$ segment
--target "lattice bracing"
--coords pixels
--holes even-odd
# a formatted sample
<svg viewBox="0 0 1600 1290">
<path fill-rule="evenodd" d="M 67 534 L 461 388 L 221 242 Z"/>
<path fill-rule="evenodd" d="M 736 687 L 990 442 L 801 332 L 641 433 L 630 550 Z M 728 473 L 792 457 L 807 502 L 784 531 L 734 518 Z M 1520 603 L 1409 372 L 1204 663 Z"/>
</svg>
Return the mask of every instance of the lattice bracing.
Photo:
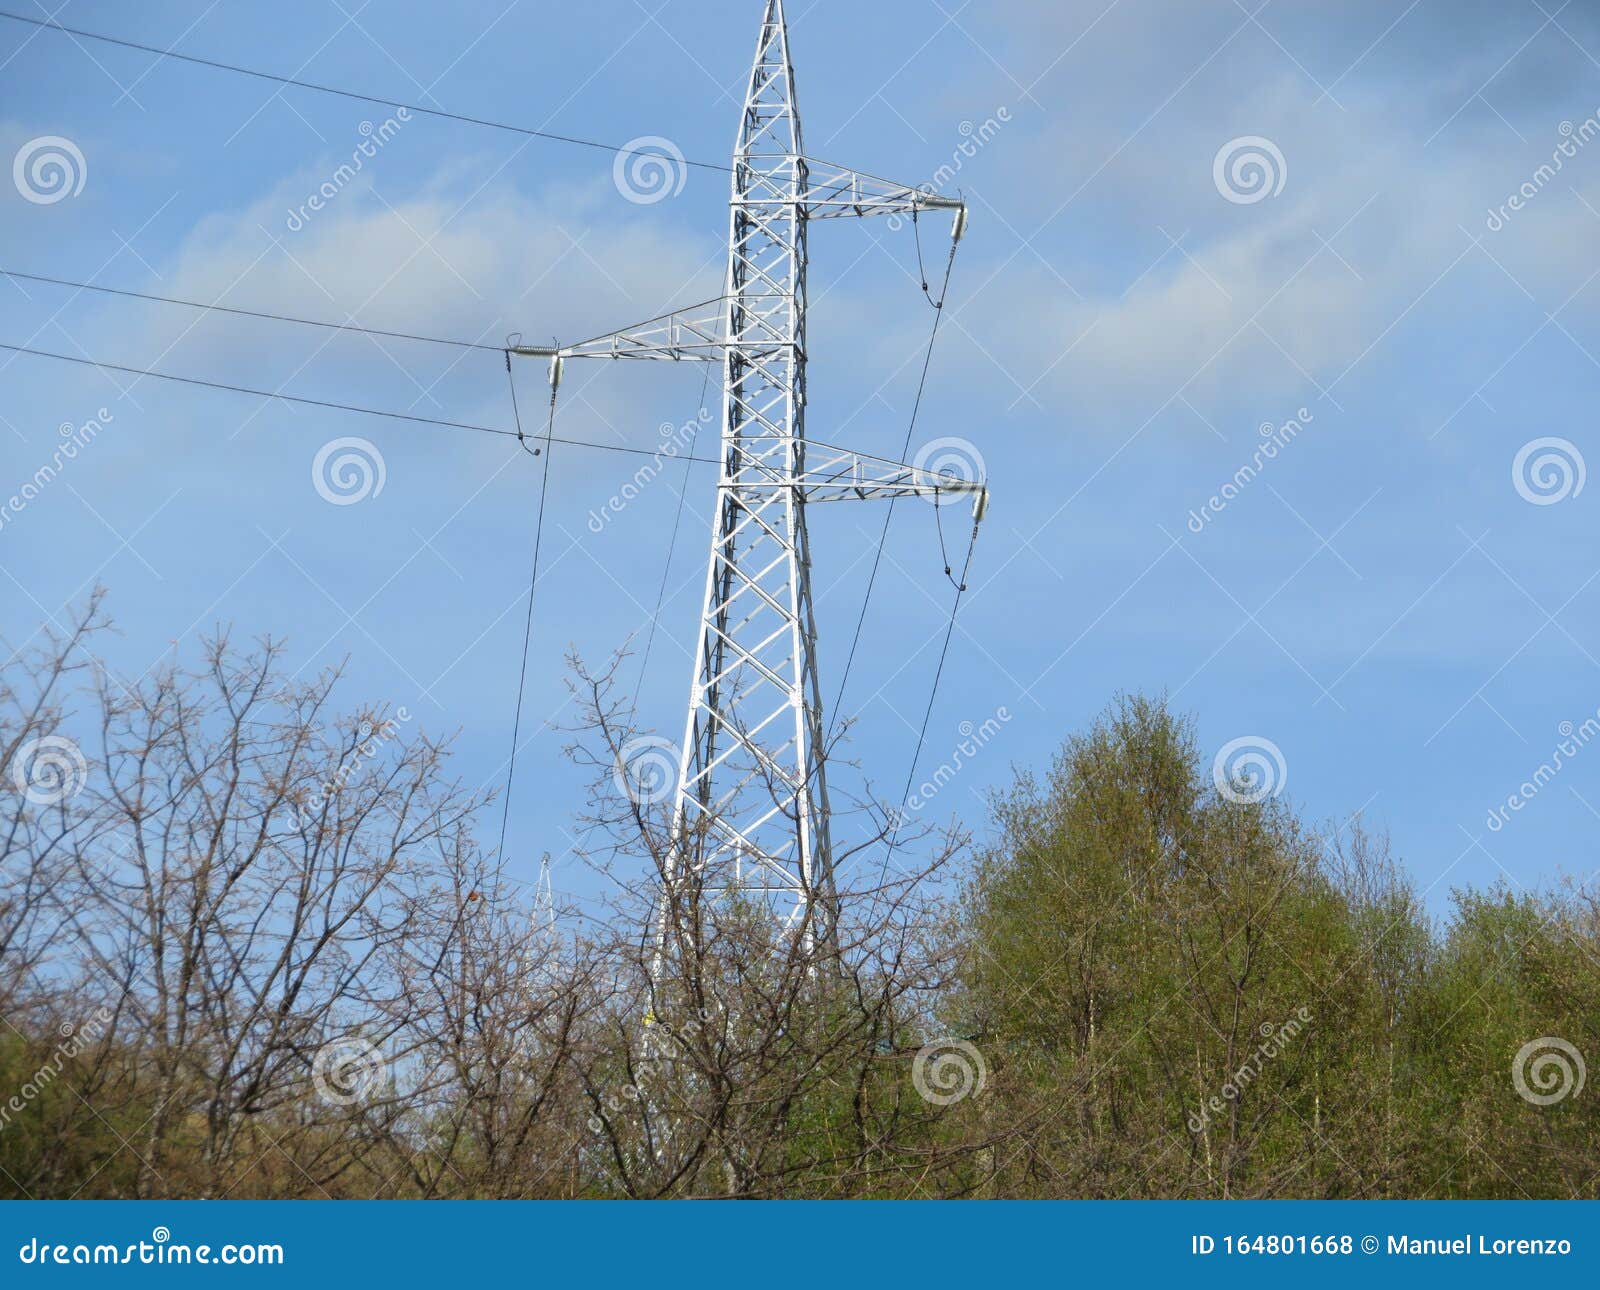
<svg viewBox="0 0 1600 1290">
<path fill-rule="evenodd" d="M 723 296 L 571 345 L 515 348 L 514 353 L 549 357 L 553 383 L 568 358 L 721 362 L 723 370 L 720 466 L 697 648 L 681 752 L 665 878 L 669 887 L 690 877 L 716 891 L 732 887 L 765 902 L 814 948 L 833 936 L 836 904 L 806 508 L 809 502 L 959 493 L 972 496 L 974 518 L 981 518 L 988 496 L 982 484 L 808 440 L 805 428 L 807 227 L 815 219 L 954 211 L 953 237 L 960 238 L 967 215 L 962 201 L 805 156 L 782 0 L 767 0 L 732 157 L 727 272 Z M 658 930 L 658 951 L 670 931 L 664 920 Z M 663 921 L 679 903 L 662 899 Z"/>
</svg>

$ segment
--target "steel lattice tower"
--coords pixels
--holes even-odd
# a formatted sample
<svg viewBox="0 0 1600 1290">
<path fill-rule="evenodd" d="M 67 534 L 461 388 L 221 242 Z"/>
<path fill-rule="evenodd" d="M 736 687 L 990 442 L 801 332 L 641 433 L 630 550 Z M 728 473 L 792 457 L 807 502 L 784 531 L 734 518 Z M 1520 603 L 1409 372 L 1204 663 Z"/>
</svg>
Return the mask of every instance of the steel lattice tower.
<svg viewBox="0 0 1600 1290">
<path fill-rule="evenodd" d="M 693 873 L 714 890 L 735 888 L 765 901 L 812 944 L 832 937 L 835 898 L 806 512 L 809 502 L 960 491 L 972 493 L 979 514 L 986 498 L 984 486 L 808 440 L 805 432 L 807 228 L 816 219 L 954 210 L 957 239 L 965 224 L 961 201 L 806 157 L 782 0 L 767 0 L 733 153 L 726 286 L 720 299 L 574 345 L 516 351 L 550 356 L 554 383 L 566 358 L 591 357 L 718 361 L 723 365 L 720 467 L 701 622 L 674 802 L 665 880 L 670 885 Z"/>
<path fill-rule="evenodd" d="M 832 881 L 821 703 L 817 677 L 804 496 L 797 487 L 772 487 L 772 480 L 797 480 L 804 475 L 806 253 L 805 162 L 782 0 L 768 0 L 733 155 L 726 310 L 721 472 L 699 640 L 675 803 L 674 832 L 679 851 L 714 875 L 731 869 L 740 885 L 831 908 Z"/>
</svg>

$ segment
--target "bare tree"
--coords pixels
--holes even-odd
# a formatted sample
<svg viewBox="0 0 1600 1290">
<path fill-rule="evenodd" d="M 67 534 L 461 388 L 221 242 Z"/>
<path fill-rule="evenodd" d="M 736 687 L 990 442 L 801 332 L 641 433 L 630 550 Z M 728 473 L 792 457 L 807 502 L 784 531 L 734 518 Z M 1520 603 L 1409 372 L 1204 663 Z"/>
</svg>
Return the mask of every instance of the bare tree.
<svg viewBox="0 0 1600 1290">
<path fill-rule="evenodd" d="M 630 1196 L 852 1194 L 904 1184 L 905 1171 L 936 1172 L 950 1160 L 908 1142 L 939 1110 L 916 1095 L 901 1056 L 916 1047 L 934 995 L 949 970 L 935 883 L 963 846 L 961 837 L 936 837 L 927 829 L 901 830 L 891 808 L 860 802 L 852 817 L 866 822 L 866 838 L 837 852 L 832 883 L 773 904 L 748 888 L 740 859 L 709 863 L 700 837 L 674 837 L 669 793 L 633 793 L 617 770 L 633 737 L 630 714 L 615 685 L 617 659 L 599 673 L 572 659 L 584 717 L 570 755 L 595 771 L 586 823 L 599 842 L 587 855 L 609 885 L 603 954 L 611 989 L 593 1059 L 583 1070 L 593 1143 L 617 1192 Z M 793 791 L 776 781 L 765 786 L 779 809 L 792 809 Z"/>
<path fill-rule="evenodd" d="M 35 973 L 53 937 L 61 881 L 70 868 L 71 842 L 84 823 L 79 798 L 88 768 L 78 744 L 62 731 L 71 717 L 69 688 L 79 672 L 94 665 L 86 644 L 106 626 L 98 589 L 66 628 L 41 628 L 38 643 L 24 642 L 14 648 L 0 639 L 9 656 L 0 673 L 0 798 L 4 803 L 0 827 L 0 1012 L 9 1017 L 35 1001 L 45 987 Z"/>
<path fill-rule="evenodd" d="M 600 894 L 550 925 L 498 857 L 477 845 L 472 824 L 487 799 L 449 778 L 448 743 L 423 734 L 403 707 L 337 708 L 338 673 L 286 678 L 281 645 L 210 639 L 194 668 L 171 660 L 129 683 L 89 656 L 84 641 L 103 626 L 95 598 L 73 628 L 11 658 L 0 693 L 8 773 L 6 865 L 0 879 L 1 1068 L 48 1075 L 54 1089 L 27 1107 L 29 1134 L 0 1138 L 6 1180 L 21 1194 L 494 1197 L 892 1194 L 971 1189 L 973 1144 L 935 1132 L 944 1110 L 915 1092 L 910 1060 L 930 1032 L 952 945 L 937 884 L 964 842 L 906 826 L 882 803 L 855 804 L 862 839 L 836 853 L 838 880 L 777 906 L 736 871 L 703 864 L 698 839 L 673 839 L 665 802 L 626 790 L 615 769 L 632 732 L 614 696 L 613 673 L 576 673 L 587 716 L 572 755 L 596 773 L 584 825 Z M 95 1024 L 65 1051 L 59 1038 L 91 1014 Z"/>
<path fill-rule="evenodd" d="M 137 1143 L 140 1194 L 228 1194 L 263 1151 L 283 1151 L 286 1128 L 276 1115 L 292 1105 L 295 1136 L 317 1128 L 307 1087 L 326 1085 L 330 1113 L 340 1107 L 345 1066 L 318 1066 L 330 1043 L 357 1044 L 374 1067 L 396 1059 L 384 1046 L 407 1032 L 391 958 L 432 917 L 447 859 L 460 846 L 478 799 L 442 778 L 443 746 L 400 726 L 406 714 L 373 709 L 342 718 L 329 716 L 334 673 L 298 685 L 280 683 L 278 645 L 241 654 L 222 636 L 206 645 L 203 667 L 191 673 L 168 663 L 129 687 L 97 672 L 98 750 L 75 804 L 75 817 L 56 842 L 70 857 L 52 893 L 58 955 L 118 1018 L 111 1039 L 136 1046 L 151 1105 Z M 308 1187 L 324 1181 L 302 1163 Z"/>
<path fill-rule="evenodd" d="M 500 868 L 473 852 L 463 852 L 450 872 L 449 899 L 411 948 L 412 958 L 397 969 L 413 1057 L 408 1064 L 405 1120 L 389 1128 L 390 1140 L 402 1158 L 412 1193 L 421 1196 L 539 1197 L 580 1195 L 583 1104 L 579 1075 L 585 1059 L 584 1030 L 598 1005 L 591 952 L 557 926 L 542 922 L 515 894 L 515 885 Z"/>
</svg>

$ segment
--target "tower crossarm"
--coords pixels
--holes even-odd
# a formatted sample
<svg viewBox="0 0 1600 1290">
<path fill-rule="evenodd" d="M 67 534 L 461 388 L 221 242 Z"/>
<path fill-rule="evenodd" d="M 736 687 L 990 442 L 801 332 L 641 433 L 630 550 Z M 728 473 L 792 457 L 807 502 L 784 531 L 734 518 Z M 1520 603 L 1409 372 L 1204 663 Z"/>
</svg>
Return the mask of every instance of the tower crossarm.
<svg viewBox="0 0 1600 1290">
<path fill-rule="evenodd" d="M 907 217 L 926 210 L 949 210 L 955 212 L 954 236 L 958 239 L 964 230 L 966 207 L 961 199 L 940 194 L 930 188 L 904 184 L 814 158 L 801 158 L 800 168 L 803 178 L 801 200 L 808 218 L 815 219 L 855 216 L 902 215 Z M 761 200 L 758 191 L 753 199 Z"/>
<path fill-rule="evenodd" d="M 511 354 L 527 357 L 545 357 L 552 360 L 552 380 L 559 378 L 559 360 L 570 358 L 591 358 L 690 361 L 722 361 L 726 350 L 727 297 L 718 297 L 615 331 L 572 343 L 547 346 L 511 345 Z"/>
<path fill-rule="evenodd" d="M 798 204 L 806 219 L 883 215 L 912 215 L 925 210 L 952 210 L 955 214 L 951 237 L 959 241 L 967 221 L 964 201 L 811 158 L 789 158 L 787 184 L 751 164 L 761 157 L 747 157 L 747 188 L 734 204 L 755 207 L 777 202 L 791 209 L 797 204 L 791 185 L 800 189 Z M 729 296 L 721 296 L 581 341 L 547 346 L 511 345 L 508 352 L 517 356 L 549 358 L 551 384 L 558 384 L 567 358 L 592 358 L 724 362 L 729 348 Z M 745 361 L 758 365 L 773 357 L 787 362 L 792 344 L 777 327 L 764 337 L 759 310 L 745 316 L 745 334 L 736 345 Z M 768 283 L 773 301 L 784 297 L 782 284 Z"/>
<path fill-rule="evenodd" d="M 971 496 L 974 519 L 981 520 L 988 506 L 988 488 L 983 481 L 974 481 L 808 439 L 803 442 L 804 466 L 794 475 L 781 468 L 742 470 L 737 486 L 740 491 L 796 488 L 808 502 L 880 499 L 913 496 L 931 498 Z"/>
</svg>

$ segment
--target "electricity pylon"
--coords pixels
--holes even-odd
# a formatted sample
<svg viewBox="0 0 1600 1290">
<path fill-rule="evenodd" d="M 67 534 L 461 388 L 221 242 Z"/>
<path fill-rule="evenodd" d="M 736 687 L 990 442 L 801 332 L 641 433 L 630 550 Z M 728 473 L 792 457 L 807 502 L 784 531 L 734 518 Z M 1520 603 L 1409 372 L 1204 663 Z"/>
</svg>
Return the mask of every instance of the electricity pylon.
<svg viewBox="0 0 1600 1290">
<path fill-rule="evenodd" d="M 805 432 L 807 228 L 812 220 L 952 210 L 954 239 L 964 231 L 966 211 L 962 201 L 805 156 L 782 0 L 767 0 L 733 154 L 727 278 L 723 297 L 566 347 L 519 347 L 517 353 L 549 356 L 554 385 L 567 358 L 716 361 L 723 365 L 720 471 L 699 635 L 673 809 L 662 918 L 672 906 L 670 886 L 688 874 L 702 875 L 713 890 L 736 888 L 780 910 L 810 949 L 833 939 L 836 916 L 825 767 L 825 730 L 817 668 L 806 506 L 821 501 L 969 492 L 979 518 L 988 497 L 983 485 L 809 440 Z"/>
</svg>

